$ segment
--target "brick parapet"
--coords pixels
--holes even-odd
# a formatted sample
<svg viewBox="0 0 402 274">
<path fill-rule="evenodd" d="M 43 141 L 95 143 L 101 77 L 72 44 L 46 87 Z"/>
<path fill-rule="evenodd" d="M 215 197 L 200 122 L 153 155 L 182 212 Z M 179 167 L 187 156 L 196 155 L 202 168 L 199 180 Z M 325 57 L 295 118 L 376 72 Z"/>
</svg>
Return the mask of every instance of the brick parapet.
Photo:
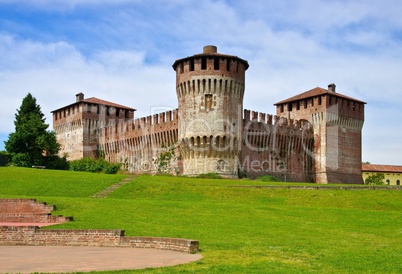
<svg viewBox="0 0 402 274">
<path fill-rule="evenodd" d="M 41 229 L 35 226 L 0 226 L 0 245 L 19 245 L 42 246 L 88 246 L 111 247 L 123 247 L 150 248 L 170 250 L 193 253 L 199 251 L 199 241 L 193 240 L 172 238 L 150 237 L 142 237 L 124 236 L 124 230 L 79 230 L 47 229 Z"/>
</svg>

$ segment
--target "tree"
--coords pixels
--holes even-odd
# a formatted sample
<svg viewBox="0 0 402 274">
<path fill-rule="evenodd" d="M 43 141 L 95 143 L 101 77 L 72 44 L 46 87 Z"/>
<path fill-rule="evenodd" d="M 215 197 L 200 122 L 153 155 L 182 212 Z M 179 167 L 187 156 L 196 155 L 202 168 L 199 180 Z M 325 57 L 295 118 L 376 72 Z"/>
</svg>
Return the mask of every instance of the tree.
<svg viewBox="0 0 402 274">
<path fill-rule="evenodd" d="M 384 173 L 374 173 L 366 178 L 364 184 L 369 185 L 383 185 L 384 183 L 385 176 Z"/>
<path fill-rule="evenodd" d="M 12 156 L 12 164 L 19 166 L 45 165 L 49 157 L 54 157 L 59 152 L 60 146 L 57 142 L 55 132 L 47 130 L 49 126 L 45 123 L 45 119 L 40 107 L 36 102 L 36 99 L 29 93 L 23 100 L 20 108 L 15 115 L 15 119 L 14 123 L 15 127 L 15 132 L 11 133 L 7 141 L 5 141 L 5 148 Z"/>
</svg>

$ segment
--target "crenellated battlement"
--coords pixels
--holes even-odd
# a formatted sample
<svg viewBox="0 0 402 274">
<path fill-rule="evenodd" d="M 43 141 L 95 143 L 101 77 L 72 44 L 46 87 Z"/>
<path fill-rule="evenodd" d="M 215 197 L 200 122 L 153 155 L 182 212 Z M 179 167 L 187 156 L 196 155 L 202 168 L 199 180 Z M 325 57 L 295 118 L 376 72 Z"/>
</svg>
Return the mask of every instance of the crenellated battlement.
<svg viewBox="0 0 402 274">
<path fill-rule="evenodd" d="M 301 130 L 306 126 L 310 127 L 310 123 L 305 120 L 286 119 L 288 118 L 276 115 L 272 115 L 260 112 L 248 110 L 249 109 L 244 109 L 243 114 L 243 122 L 246 127 L 252 123 L 263 125 L 274 125 L 278 127 L 286 128 L 294 130 Z"/>
</svg>

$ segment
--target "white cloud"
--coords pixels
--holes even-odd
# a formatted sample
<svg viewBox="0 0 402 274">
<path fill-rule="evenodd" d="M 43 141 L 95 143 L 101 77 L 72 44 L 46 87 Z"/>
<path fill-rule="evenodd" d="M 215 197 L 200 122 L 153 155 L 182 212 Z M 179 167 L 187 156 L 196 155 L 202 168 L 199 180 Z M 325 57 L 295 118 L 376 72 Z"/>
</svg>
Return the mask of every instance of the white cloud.
<svg viewBox="0 0 402 274">
<path fill-rule="evenodd" d="M 15 109 L 19 108 L 22 99 L 29 91 L 35 96 L 51 124 L 50 111 L 74 101 L 74 94 L 84 92 L 87 97 L 96 97 L 136 108 L 138 116 L 148 115 L 155 106 L 177 106 L 175 91 L 175 72 L 170 68 L 175 59 L 199 53 L 205 44 L 216 44 L 219 52 L 238 56 L 249 61 L 250 67 L 246 75 L 246 91 L 244 107 L 271 113 L 275 112 L 273 103 L 318 86 L 324 87 L 333 82 L 337 85 L 337 92 L 368 102 L 367 117 L 364 129 L 364 160 L 384 164 L 402 164 L 402 158 L 383 156 L 401 150 L 400 137 L 402 133 L 399 120 L 402 115 L 399 82 L 402 65 L 402 17 L 398 14 L 402 4 L 398 1 L 321 1 L 317 0 L 293 1 L 240 0 L 236 1 L 160 1 L 156 2 L 144 1 L 60 1 L 45 7 L 46 1 L 29 1 L 19 0 L 19 4 L 57 12 L 63 19 L 63 24 L 54 21 L 55 29 L 47 30 L 26 25 L 0 30 L 0 100 L 8 103 L 0 111 L 0 133 L 12 132 Z M 375 144 L 379 132 L 388 133 L 386 144 Z M 40 34 L 32 38 L 29 33 L 46 33 L 46 40 Z M 20 35 L 12 32 L 26 29 L 31 30 Z M 75 11 L 82 11 L 84 5 L 86 14 L 81 16 Z M 0 0 L 0 5 L 7 3 L 12 7 L 11 1 Z M 65 13 L 74 18 L 70 25 Z M 84 18 L 87 14 L 91 15 L 91 21 Z"/>
</svg>

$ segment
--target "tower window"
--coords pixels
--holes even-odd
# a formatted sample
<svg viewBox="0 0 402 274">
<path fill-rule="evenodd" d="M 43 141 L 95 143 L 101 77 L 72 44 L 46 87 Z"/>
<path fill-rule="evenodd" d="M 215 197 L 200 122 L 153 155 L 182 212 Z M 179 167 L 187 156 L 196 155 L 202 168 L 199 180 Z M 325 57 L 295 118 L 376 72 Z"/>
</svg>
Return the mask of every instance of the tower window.
<svg viewBox="0 0 402 274">
<path fill-rule="evenodd" d="M 184 63 L 182 63 L 184 62 L 180 63 L 180 73 L 183 73 L 184 71 Z"/>
<path fill-rule="evenodd" d="M 213 99 L 212 94 L 205 94 L 205 109 L 207 110 L 211 110 L 212 108 L 212 103 Z"/>
<path fill-rule="evenodd" d="M 226 70 L 229 71 L 230 71 L 230 64 L 231 60 L 229 59 L 227 59 L 226 62 Z"/>
<path fill-rule="evenodd" d="M 214 58 L 214 70 L 219 70 L 219 58 Z"/>
<path fill-rule="evenodd" d="M 201 70 L 206 70 L 207 65 L 207 61 L 205 57 L 202 57 L 201 60 Z"/>
<path fill-rule="evenodd" d="M 190 71 L 194 71 L 194 59 L 190 59 Z"/>
</svg>

